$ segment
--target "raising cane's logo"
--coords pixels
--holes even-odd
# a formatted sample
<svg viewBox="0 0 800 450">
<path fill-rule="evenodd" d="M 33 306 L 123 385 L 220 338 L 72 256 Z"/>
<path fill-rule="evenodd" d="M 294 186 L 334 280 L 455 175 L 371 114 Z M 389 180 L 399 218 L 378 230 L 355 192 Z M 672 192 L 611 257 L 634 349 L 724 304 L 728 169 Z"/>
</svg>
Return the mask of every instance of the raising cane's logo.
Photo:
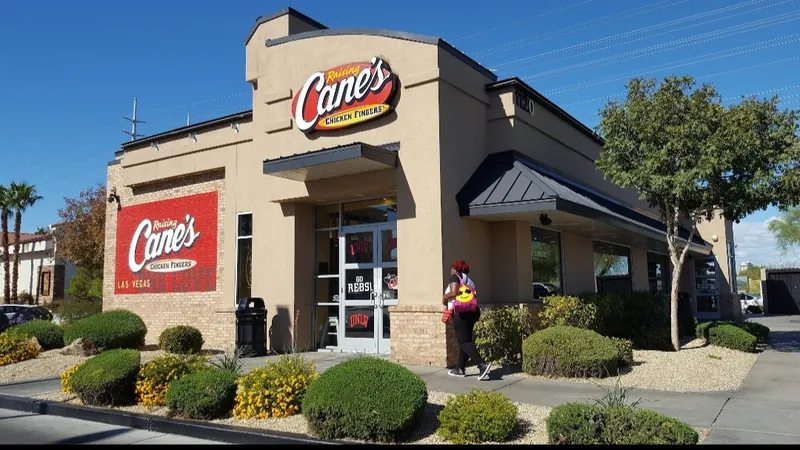
<svg viewBox="0 0 800 450">
<path fill-rule="evenodd" d="M 218 209 L 216 192 L 209 193 L 126 207 L 119 212 L 117 219 L 115 280 L 115 293 L 120 294 L 211 291 L 216 290 Z"/>
<path fill-rule="evenodd" d="M 304 132 L 309 133 L 318 130 L 335 130 L 372 120 L 389 113 L 392 108 L 391 104 L 397 87 L 397 77 L 391 71 L 387 63 L 379 57 L 373 57 L 371 62 L 351 63 L 312 74 L 294 98 L 292 104 L 292 113 L 299 129 Z"/>
</svg>

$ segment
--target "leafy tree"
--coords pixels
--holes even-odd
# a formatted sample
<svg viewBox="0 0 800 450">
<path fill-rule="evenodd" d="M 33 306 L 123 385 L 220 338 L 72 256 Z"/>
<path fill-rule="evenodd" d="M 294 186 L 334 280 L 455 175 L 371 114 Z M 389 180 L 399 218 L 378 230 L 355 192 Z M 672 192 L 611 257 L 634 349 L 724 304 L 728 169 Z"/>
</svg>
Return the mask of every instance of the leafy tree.
<svg viewBox="0 0 800 450">
<path fill-rule="evenodd" d="M 35 234 L 40 235 L 44 235 L 48 233 L 48 229 L 44 227 L 38 227 L 35 232 Z"/>
<path fill-rule="evenodd" d="M 773 205 L 784 207 L 800 200 L 800 143 L 797 134 L 799 111 L 778 109 L 778 97 L 766 99 L 744 98 L 738 103 L 726 106 L 713 86 L 706 84 L 696 88 L 694 78 L 670 76 L 658 86 L 655 79 L 632 79 L 627 85 L 627 98 L 622 102 L 611 100 L 600 112 L 601 120 L 597 130 L 606 141 L 597 164 L 606 177 L 622 187 L 638 189 L 642 199 L 660 211 L 666 224 L 666 238 L 673 267 L 671 294 L 671 339 L 674 349 L 679 350 L 678 323 L 678 291 L 683 265 L 693 237 L 695 224 L 721 213 L 727 219 L 737 221 L 751 212 Z M 679 226 L 683 220 L 692 223 L 688 240 L 679 238 Z"/>
<path fill-rule="evenodd" d="M 19 273 L 19 257 L 21 250 L 21 244 L 20 239 L 23 213 L 30 207 L 34 206 L 37 201 L 43 198 L 37 194 L 35 186 L 24 183 L 11 182 L 7 191 L 9 204 L 14 211 L 14 234 L 15 238 L 14 249 L 14 263 L 12 267 L 11 286 L 11 302 L 16 304 L 18 300 L 17 296 Z"/>
<path fill-rule="evenodd" d="M 613 276 L 624 272 L 625 267 L 623 263 L 624 261 L 622 257 L 618 255 L 603 253 L 594 253 L 593 257 L 596 277 Z"/>
<path fill-rule="evenodd" d="M 65 208 L 57 210 L 62 223 L 57 227 L 58 241 L 58 250 L 61 257 L 79 267 L 83 267 L 92 270 L 102 270 L 104 258 L 106 195 L 106 189 L 104 184 L 100 183 L 94 187 L 91 187 L 81 192 L 77 198 L 65 197 Z"/>
<path fill-rule="evenodd" d="M 0 214 L 1 236 L 2 240 L 0 244 L 2 253 L 3 264 L 4 284 L 3 303 L 8 304 L 10 301 L 10 269 L 9 248 L 8 221 L 10 213 L 11 204 L 8 189 L 4 186 L 0 185 Z"/>
<path fill-rule="evenodd" d="M 775 237 L 776 242 L 779 249 L 784 257 L 794 246 L 800 251 L 800 207 L 791 207 L 781 217 L 768 223 L 768 229 Z"/>
<path fill-rule="evenodd" d="M 79 300 L 85 301 L 102 299 L 103 287 L 102 270 L 92 270 L 82 267 L 77 270 L 76 274 L 71 278 L 69 287 L 66 291 L 66 293 Z"/>
</svg>

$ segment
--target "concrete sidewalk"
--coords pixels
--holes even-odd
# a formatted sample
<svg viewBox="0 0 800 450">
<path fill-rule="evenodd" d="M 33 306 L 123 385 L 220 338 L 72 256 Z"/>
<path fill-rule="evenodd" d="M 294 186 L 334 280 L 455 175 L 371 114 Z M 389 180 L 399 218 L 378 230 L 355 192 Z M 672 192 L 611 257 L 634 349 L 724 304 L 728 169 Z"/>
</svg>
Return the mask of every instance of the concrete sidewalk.
<svg viewBox="0 0 800 450">
<path fill-rule="evenodd" d="M 800 444 L 800 429 L 797 414 L 800 409 L 800 316 L 768 316 L 751 319 L 771 328 L 770 348 L 760 355 L 750 372 L 739 388 L 725 405 L 705 442 L 711 444 Z"/>
</svg>

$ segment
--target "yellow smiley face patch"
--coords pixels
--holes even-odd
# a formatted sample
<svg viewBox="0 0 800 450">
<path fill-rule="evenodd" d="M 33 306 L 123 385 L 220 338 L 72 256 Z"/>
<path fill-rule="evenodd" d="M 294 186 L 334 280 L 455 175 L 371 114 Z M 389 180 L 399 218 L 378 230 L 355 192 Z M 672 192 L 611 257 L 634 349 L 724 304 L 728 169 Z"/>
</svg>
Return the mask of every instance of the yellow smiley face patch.
<svg viewBox="0 0 800 450">
<path fill-rule="evenodd" d="M 463 285 L 459 287 L 456 299 L 460 302 L 464 303 L 468 303 L 474 299 L 474 293 L 470 287 L 466 285 Z"/>
</svg>

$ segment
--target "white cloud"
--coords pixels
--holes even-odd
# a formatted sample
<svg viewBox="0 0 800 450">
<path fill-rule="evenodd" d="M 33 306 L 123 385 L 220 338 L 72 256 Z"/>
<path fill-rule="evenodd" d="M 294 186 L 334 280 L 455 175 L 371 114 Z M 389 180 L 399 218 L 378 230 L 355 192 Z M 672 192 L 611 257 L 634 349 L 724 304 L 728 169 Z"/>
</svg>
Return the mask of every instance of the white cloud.
<svg viewBox="0 0 800 450">
<path fill-rule="evenodd" d="M 778 249 L 773 235 L 767 228 L 768 223 L 779 218 L 773 215 L 765 220 L 752 220 L 744 219 L 738 224 L 734 224 L 734 238 L 736 247 L 735 251 L 737 264 L 744 262 L 750 262 L 755 265 L 768 266 L 800 266 L 800 262 L 796 255 L 788 254 L 783 257 Z"/>
</svg>

